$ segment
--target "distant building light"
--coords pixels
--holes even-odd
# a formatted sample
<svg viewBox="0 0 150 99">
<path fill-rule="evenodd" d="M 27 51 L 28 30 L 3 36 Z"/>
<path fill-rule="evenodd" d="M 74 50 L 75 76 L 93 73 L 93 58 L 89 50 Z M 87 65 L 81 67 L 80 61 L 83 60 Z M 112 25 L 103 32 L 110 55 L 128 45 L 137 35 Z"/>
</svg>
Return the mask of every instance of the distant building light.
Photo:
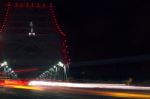
<svg viewBox="0 0 150 99">
<path fill-rule="evenodd" d="M 35 36 L 35 33 L 30 33 L 32 32 L 28 33 L 29 36 Z"/>
<path fill-rule="evenodd" d="M 31 33 L 27 34 L 30 36 L 33 34 Z"/>
<path fill-rule="evenodd" d="M 32 33 L 33 36 L 35 36 L 35 33 Z"/>
</svg>

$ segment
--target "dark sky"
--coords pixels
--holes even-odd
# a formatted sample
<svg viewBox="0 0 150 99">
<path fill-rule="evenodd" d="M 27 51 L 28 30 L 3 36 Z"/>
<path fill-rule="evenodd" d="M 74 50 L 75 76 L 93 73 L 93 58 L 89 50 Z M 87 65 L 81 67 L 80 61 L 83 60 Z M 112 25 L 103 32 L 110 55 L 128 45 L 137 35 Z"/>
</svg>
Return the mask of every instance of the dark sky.
<svg viewBox="0 0 150 99">
<path fill-rule="evenodd" d="M 150 55 L 150 47 L 149 43 L 150 41 L 149 37 L 150 29 L 150 2 L 142 0 L 60 0 L 56 0 L 55 3 L 57 11 L 57 15 L 58 19 L 62 26 L 65 32 L 67 33 L 70 52 L 70 56 L 73 63 L 79 62 L 77 67 L 71 67 L 71 73 L 72 77 L 81 78 L 85 78 L 105 80 L 124 80 L 132 77 L 136 80 L 144 80 L 149 79 L 150 75 L 149 70 L 149 57 L 146 58 L 146 61 L 140 62 L 135 58 L 141 55 Z M 131 57 L 134 56 L 137 63 L 128 63 L 128 61 L 118 64 L 113 64 L 105 65 L 101 64 L 97 65 L 92 64 L 87 66 L 85 64 L 84 66 L 80 64 L 83 61 L 88 63 L 92 60 L 100 60 L 95 62 L 103 63 L 103 59 L 106 59 L 106 64 L 108 59 L 120 58 L 127 57 Z M 132 61 L 132 58 L 127 59 Z M 146 57 L 142 57 L 141 59 L 143 59 Z M 140 56 L 139 59 L 140 60 Z"/>
<path fill-rule="evenodd" d="M 130 56 L 140 55 L 144 54 L 148 54 L 150 53 L 150 49 L 149 42 L 150 41 L 149 36 L 150 28 L 149 30 L 150 22 L 149 13 L 150 7 L 149 9 L 150 2 L 145 2 L 142 0 L 130 0 L 132 1 L 126 0 L 60 0 L 56 0 L 55 3 L 57 11 L 58 18 L 65 32 L 67 33 L 68 37 L 68 41 L 70 50 L 70 54 L 72 61 L 83 61 L 103 59 Z"/>
</svg>

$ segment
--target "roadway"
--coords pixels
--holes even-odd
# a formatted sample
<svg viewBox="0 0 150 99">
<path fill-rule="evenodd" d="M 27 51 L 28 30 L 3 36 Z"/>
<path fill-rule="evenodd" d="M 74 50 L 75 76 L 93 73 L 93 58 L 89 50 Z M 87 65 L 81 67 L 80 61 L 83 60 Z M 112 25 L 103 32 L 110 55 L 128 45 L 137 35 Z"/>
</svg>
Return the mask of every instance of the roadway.
<svg viewBox="0 0 150 99">
<path fill-rule="evenodd" d="M 69 93 L 65 93 L 66 89 L 64 92 L 60 92 L 60 89 L 56 91 L 55 89 L 47 91 L 47 92 L 34 91 L 28 90 L 12 89 L 8 88 L 5 88 L 1 89 L 1 92 L 0 97 L 3 99 L 102 99 L 100 98 L 106 99 L 104 98 L 109 99 L 118 99 L 120 98 L 115 98 L 103 96 L 95 95 L 91 95 L 83 93 L 73 93 L 75 94 L 68 92 Z M 76 91 L 75 89 L 74 91 Z"/>
<path fill-rule="evenodd" d="M 45 87 L 41 86 L 39 87 L 35 86 L 37 87 L 33 86 L 20 86 L 16 87 L 1 87 L 0 90 L 0 98 L 3 99 L 150 99 L 150 90 L 144 90 L 137 89 L 139 90 L 123 89 L 117 89 L 95 88 L 73 88 L 67 87 L 53 86 Z"/>
</svg>

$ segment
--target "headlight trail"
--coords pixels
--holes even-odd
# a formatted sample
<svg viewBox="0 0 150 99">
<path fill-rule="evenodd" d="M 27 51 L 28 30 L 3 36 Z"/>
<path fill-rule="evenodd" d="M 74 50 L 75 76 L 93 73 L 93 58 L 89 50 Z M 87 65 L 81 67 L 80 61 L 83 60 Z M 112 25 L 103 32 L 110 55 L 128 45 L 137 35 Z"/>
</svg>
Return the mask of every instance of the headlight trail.
<svg viewBox="0 0 150 99">
<path fill-rule="evenodd" d="M 28 85 L 33 86 L 54 86 L 58 87 L 56 86 L 61 87 L 65 87 L 80 88 L 96 88 L 111 89 L 118 89 L 133 90 L 150 90 L 150 87 L 135 86 L 127 86 L 124 84 L 103 84 L 89 83 L 71 83 L 59 82 L 55 82 L 41 81 L 30 81 Z"/>
<path fill-rule="evenodd" d="M 57 95 L 59 91 L 59 93 L 76 94 L 90 95 L 105 96 L 121 98 L 129 99 L 127 98 L 136 99 L 150 99 L 150 93 L 149 95 L 150 87 L 134 86 L 127 86 L 124 84 L 110 84 L 100 83 L 102 84 L 96 83 L 79 83 L 63 82 L 59 82 L 41 81 L 31 81 L 27 84 L 29 85 L 18 85 L 13 83 L 13 86 L 12 83 L 7 83 L 9 84 L 4 85 L 4 87 L 9 88 L 21 89 L 37 91 L 43 91 L 45 93 L 53 93 L 57 92 L 56 95 Z M 140 91 L 137 91 L 138 90 Z"/>
<path fill-rule="evenodd" d="M 30 81 L 28 85 L 35 86 L 54 86 L 58 87 L 56 86 L 61 87 L 67 87 L 82 88 L 101 88 L 105 87 L 103 88 L 110 86 L 123 86 L 126 84 L 98 84 L 94 83 L 96 84 L 92 83 L 94 84 L 90 83 L 72 83 L 58 82 L 54 82 L 40 81 Z"/>
<path fill-rule="evenodd" d="M 63 93 L 80 94 L 96 95 L 101 96 L 107 96 L 120 98 L 124 98 L 129 99 L 127 98 L 136 99 L 150 99 L 150 97 L 149 93 L 146 94 L 141 92 L 142 90 L 145 91 L 145 90 L 150 91 L 150 87 L 133 86 L 127 86 L 124 84 L 102 84 L 86 83 L 73 83 L 57 82 L 40 81 L 33 81 L 29 82 L 29 85 L 32 86 L 43 86 L 47 88 L 51 88 L 46 90 L 49 91 L 58 91 Z M 106 89 L 108 90 L 96 90 L 94 88 L 102 89 Z M 113 91 L 108 89 L 115 89 Z M 125 89 L 121 91 L 120 89 Z M 140 90 L 140 92 L 138 91 L 135 90 Z M 135 91 L 130 91 L 133 90 Z M 115 90 L 116 89 L 118 90 Z M 125 90 L 127 91 L 124 91 Z"/>
</svg>

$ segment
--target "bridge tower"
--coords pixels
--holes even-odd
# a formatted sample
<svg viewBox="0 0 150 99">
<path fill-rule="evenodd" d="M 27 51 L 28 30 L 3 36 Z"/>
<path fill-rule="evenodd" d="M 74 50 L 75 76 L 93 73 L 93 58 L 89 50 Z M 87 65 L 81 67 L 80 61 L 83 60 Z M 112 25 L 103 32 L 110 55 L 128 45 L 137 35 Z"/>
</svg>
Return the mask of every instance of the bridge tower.
<svg viewBox="0 0 150 99">
<path fill-rule="evenodd" d="M 55 8 L 52 2 L 48 3 L 36 2 L 24 2 L 18 1 L 14 2 L 8 2 L 4 20 L 3 21 L 2 25 L 0 27 L 0 33 L 4 39 L 3 40 L 3 44 L 0 48 L 4 48 L 2 49 L 4 50 L 1 49 L 1 61 L 8 61 L 8 63 L 12 66 L 22 66 L 23 68 L 28 67 L 36 66 L 37 67 L 39 66 L 45 68 L 46 66 L 50 66 L 57 63 L 59 61 L 63 62 L 68 68 L 70 61 L 70 60 L 68 56 L 67 45 L 66 34 L 62 31 L 61 27 L 58 22 L 55 13 Z"/>
</svg>

